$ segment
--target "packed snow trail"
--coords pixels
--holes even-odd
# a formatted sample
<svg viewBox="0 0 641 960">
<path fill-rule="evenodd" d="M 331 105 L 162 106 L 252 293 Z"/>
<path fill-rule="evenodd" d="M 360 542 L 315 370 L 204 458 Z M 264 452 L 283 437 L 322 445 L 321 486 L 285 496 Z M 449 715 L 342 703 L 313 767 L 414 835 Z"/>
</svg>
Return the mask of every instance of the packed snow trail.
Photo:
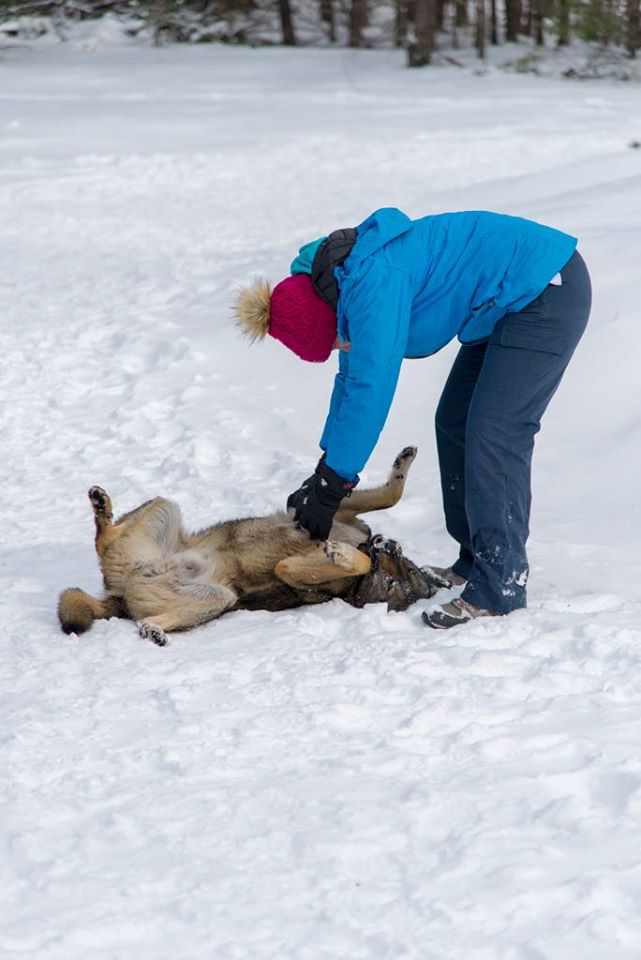
<svg viewBox="0 0 641 960">
<path fill-rule="evenodd" d="M 639 960 L 641 948 L 641 563 L 638 272 L 641 238 L 641 154 L 626 147 L 641 131 L 637 89 L 451 70 L 405 71 L 398 53 L 137 47 L 73 42 L 14 53 L 0 64 L 0 210 L 2 217 L 3 350 L 0 356 L 3 644 L 0 710 L 3 777 L 0 948 L 11 960 L 170 960 L 201 957 L 233 960 Z M 87 488 L 101 483 L 120 513 L 159 493 L 177 499 L 190 526 L 277 508 L 313 465 L 334 370 L 300 364 L 273 342 L 251 349 L 237 340 L 229 305 L 238 284 L 258 272 L 279 280 L 300 242 L 357 221 L 382 204 L 417 215 L 449 209 L 488 208 L 539 219 L 577 235 L 596 284 L 593 320 L 537 438 L 529 610 L 436 635 L 419 623 L 422 608 L 388 616 L 380 605 L 356 611 L 339 602 L 279 614 L 237 613 L 176 638 L 165 650 L 141 642 L 127 621 L 98 622 L 87 637 L 64 637 L 57 628 L 54 602 L 64 586 L 100 589 Z M 403 502 L 375 522 L 418 562 L 451 562 L 453 548 L 443 529 L 432 424 L 433 412 L 455 347 L 427 361 L 405 365 L 393 411 L 364 479 L 380 480 L 400 446 L 416 442 L 420 451 Z"/>
</svg>

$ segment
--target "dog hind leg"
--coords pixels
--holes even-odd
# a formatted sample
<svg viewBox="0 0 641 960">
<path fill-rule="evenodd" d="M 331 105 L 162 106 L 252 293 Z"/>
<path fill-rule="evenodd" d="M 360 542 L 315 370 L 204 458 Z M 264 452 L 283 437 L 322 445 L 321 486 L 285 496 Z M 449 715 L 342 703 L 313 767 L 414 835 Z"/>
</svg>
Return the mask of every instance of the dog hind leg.
<svg viewBox="0 0 641 960">
<path fill-rule="evenodd" d="M 113 525 L 113 512 L 112 501 L 104 489 L 98 486 L 92 486 L 87 493 L 93 510 L 96 529 L 95 546 L 99 557 L 103 555 L 110 545 L 119 537 L 121 532 Z"/>
<path fill-rule="evenodd" d="M 238 598 L 236 593 L 223 585 L 197 582 L 182 584 L 169 577 L 151 578 L 144 575 L 130 578 L 125 595 L 128 608 L 137 621 L 140 636 L 164 647 L 168 641 L 167 632 L 186 630 L 215 619 L 235 604 Z"/>
<path fill-rule="evenodd" d="M 336 516 L 337 521 L 349 522 L 349 516 L 392 507 L 400 500 L 403 494 L 407 475 L 417 453 L 417 447 L 406 447 L 396 456 L 386 483 L 377 487 L 361 490 L 357 487 L 350 496 L 342 501 Z"/>
<path fill-rule="evenodd" d="M 162 497 L 153 498 L 119 517 L 114 524 L 112 501 L 104 489 L 93 485 L 87 493 L 92 506 L 96 527 L 96 550 L 101 559 L 110 547 L 125 534 L 131 534 L 134 528 L 140 537 L 146 537 L 162 549 L 173 548 L 180 538 L 182 530 L 180 511 L 176 504 Z"/>
</svg>

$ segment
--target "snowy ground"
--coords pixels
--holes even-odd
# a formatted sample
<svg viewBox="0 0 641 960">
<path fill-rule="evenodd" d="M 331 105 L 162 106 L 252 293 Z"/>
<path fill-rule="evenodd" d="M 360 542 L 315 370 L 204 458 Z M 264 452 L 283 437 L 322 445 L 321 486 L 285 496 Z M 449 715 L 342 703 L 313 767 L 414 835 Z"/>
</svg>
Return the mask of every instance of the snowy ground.
<svg viewBox="0 0 641 960">
<path fill-rule="evenodd" d="M 91 42 L 12 51 L 0 64 L 0 172 L 2 335 L 0 392 L 3 629 L 0 728 L 3 757 L 0 953 L 12 960 L 267 960 L 637 960 L 641 955 L 641 608 L 640 396 L 641 152 L 627 146 L 641 135 L 640 89 L 438 69 L 408 72 L 397 53 L 179 48 L 155 50 Z M 377 605 L 358 612 L 340 603 L 278 614 L 240 613 L 180 636 L 165 650 L 139 640 L 126 621 L 101 622 L 82 639 L 58 633 L 55 600 L 64 586 L 99 587 L 86 489 L 99 482 L 123 511 L 159 492 L 178 500 L 190 525 L 274 509 L 313 465 L 333 369 L 304 366 L 275 344 L 247 349 L 231 328 L 229 302 L 238 283 L 259 272 L 279 280 L 300 242 L 358 220 L 381 205 L 397 205 L 414 215 L 451 209 L 488 208 L 537 218 L 578 235 L 596 286 L 593 320 L 537 440 L 529 610 L 438 636 L 420 626 L 420 609 L 389 616 Z M 419 562 L 453 560 L 440 509 L 431 415 L 454 352 L 405 366 L 394 409 L 365 479 L 380 480 L 396 450 L 415 442 L 420 450 L 404 502 L 379 522 Z"/>
</svg>

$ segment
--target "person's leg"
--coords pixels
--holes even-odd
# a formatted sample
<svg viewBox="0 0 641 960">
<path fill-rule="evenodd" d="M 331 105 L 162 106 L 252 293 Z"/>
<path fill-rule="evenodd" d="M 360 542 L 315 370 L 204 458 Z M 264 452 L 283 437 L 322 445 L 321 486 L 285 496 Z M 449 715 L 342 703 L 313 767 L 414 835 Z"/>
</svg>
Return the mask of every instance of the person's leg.
<svg viewBox="0 0 641 960">
<path fill-rule="evenodd" d="M 531 459 L 535 435 L 540 427 L 540 420 L 552 397 L 587 323 L 591 299 L 589 276 L 580 255 L 575 254 L 562 273 L 563 285 L 547 287 L 543 294 L 519 313 L 508 315 L 500 321 L 490 339 L 469 409 L 467 424 L 465 477 L 466 505 L 474 563 L 462 596 L 462 600 L 494 613 L 503 614 L 525 606 L 528 565 L 525 547 L 529 531 Z"/>
<path fill-rule="evenodd" d="M 473 560 L 465 502 L 465 443 L 468 409 L 482 367 L 487 345 L 486 341 L 480 344 L 461 347 L 448 377 L 436 410 L 435 423 L 444 511 L 447 530 L 460 547 L 459 557 L 452 568 L 456 574 L 466 580 L 469 575 Z"/>
</svg>

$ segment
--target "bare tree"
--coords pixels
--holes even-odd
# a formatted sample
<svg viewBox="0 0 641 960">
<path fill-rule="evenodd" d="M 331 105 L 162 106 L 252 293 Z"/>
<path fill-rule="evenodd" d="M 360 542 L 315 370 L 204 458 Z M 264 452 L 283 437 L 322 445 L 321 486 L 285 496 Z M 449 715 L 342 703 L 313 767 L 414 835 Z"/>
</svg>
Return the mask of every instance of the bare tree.
<svg viewBox="0 0 641 960">
<path fill-rule="evenodd" d="M 455 23 L 456 27 L 467 27 L 469 22 L 468 13 L 467 0 L 455 0 Z"/>
<path fill-rule="evenodd" d="M 355 48 L 364 47 L 363 29 L 367 26 L 368 18 L 367 0 L 352 0 L 350 11 L 349 34 L 349 46 Z"/>
<path fill-rule="evenodd" d="M 498 28 L 497 5 L 496 0 L 490 0 L 490 40 L 491 44 L 496 45 L 498 44 Z"/>
<path fill-rule="evenodd" d="M 331 43 L 335 43 L 337 39 L 336 26 L 336 21 L 334 5 L 334 0 L 320 0 L 320 16 L 322 21 L 327 25 L 328 31 L 328 38 Z"/>
<path fill-rule="evenodd" d="M 408 45 L 408 66 L 415 67 L 429 64 L 435 47 L 435 39 L 437 19 L 437 0 L 416 0 L 415 7 L 415 42 Z"/>
<path fill-rule="evenodd" d="M 398 47 L 404 47 L 407 39 L 408 27 L 408 7 L 407 0 L 395 0 L 395 45 Z"/>
<path fill-rule="evenodd" d="M 484 60 L 486 56 L 486 19 L 485 0 L 476 0 L 476 41 L 479 57 Z"/>
<path fill-rule="evenodd" d="M 558 0 L 558 6 L 557 45 L 560 47 L 569 44 L 570 40 L 570 0 Z"/>
<path fill-rule="evenodd" d="M 521 29 L 522 11 L 521 0 L 505 0 L 505 24 L 506 32 L 505 37 L 508 42 L 517 42 Z"/>
<path fill-rule="evenodd" d="M 282 41 L 284 45 L 296 45 L 296 39 L 293 24 L 293 20 L 290 0 L 278 0 L 279 13 L 281 22 L 282 34 Z"/>
<path fill-rule="evenodd" d="M 535 42 L 537 46 L 544 46 L 543 20 L 544 12 L 544 0 L 531 0 L 530 4 L 532 19 L 532 27 L 535 37 Z"/>
<path fill-rule="evenodd" d="M 459 48 L 459 29 L 467 27 L 469 22 L 468 15 L 467 0 L 454 0 L 454 14 L 451 25 L 452 29 L 451 33 L 452 39 L 452 45 L 455 50 Z"/>
<path fill-rule="evenodd" d="M 639 0 L 626 0 L 626 8 L 625 12 L 626 28 L 625 32 L 626 38 L 626 48 L 630 57 L 634 58 L 641 45 L 641 5 Z"/>
</svg>

